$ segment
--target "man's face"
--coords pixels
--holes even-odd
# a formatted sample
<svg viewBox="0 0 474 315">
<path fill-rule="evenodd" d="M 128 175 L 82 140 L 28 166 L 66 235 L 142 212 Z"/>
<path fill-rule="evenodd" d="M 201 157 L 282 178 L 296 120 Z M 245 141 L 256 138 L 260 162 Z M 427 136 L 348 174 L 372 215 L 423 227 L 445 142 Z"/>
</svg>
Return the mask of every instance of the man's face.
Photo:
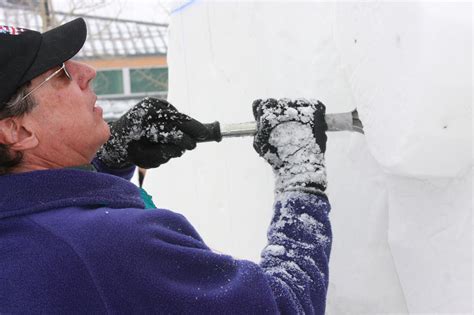
<svg viewBox="0 0 474 315">
<path fill-rule="evenodd" d="M 39 141 L 39 147 L 35 153 L 48 160 L 54 160 L 60 164 L 82 164 L 90 162 L 101 145 L 107 141 L 110 135 L 109 127 L 102 117 L 102 109 L 95 106 L 97 98 L 91 87 L 91 81 L 96 75 L 96 71 L 88 65 L 74 61 L 66 61 L 65 66 L 72 79 L 70 81 L 63 72 L 51 80 L 32 94 L 38 104 L 31 113 L 27 115 Z M 40 84 L 45 78 L 60 67 L 56 67 L 32 80 L 31 89 Z"/>
</svg>

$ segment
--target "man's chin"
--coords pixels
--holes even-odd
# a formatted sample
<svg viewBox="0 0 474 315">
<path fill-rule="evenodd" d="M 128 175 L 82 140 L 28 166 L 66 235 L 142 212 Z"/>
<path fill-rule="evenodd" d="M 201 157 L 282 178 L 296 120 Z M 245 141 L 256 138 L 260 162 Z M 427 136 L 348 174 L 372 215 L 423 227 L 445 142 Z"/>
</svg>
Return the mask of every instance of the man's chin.
<svg viewBox="0 0 474 315">
<path fill-rule="evenodd" d="M 99 126 L 96 128 L 100 128 L 102 129 L 101 134 L 100 141 L 98 141 L 99 143 L 99 148 L 108 141 L 111 135 L 110 130 L 110 128 L 107 122 L 103 121 L 103 123 Z"/>
</svg>

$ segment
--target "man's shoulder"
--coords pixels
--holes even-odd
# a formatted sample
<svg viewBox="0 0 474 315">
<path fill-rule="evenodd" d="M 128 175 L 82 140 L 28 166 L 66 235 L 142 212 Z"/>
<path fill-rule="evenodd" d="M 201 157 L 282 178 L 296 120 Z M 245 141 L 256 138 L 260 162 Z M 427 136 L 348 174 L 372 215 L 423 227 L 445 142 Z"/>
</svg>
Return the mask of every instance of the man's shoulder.
<svg viewBox="0 0 474 315">
<path fill-rule="evenodd" d="M 33 220 L 58 237 L 74 246 L 104 248 L 118 248 L 123 249 L 127 247 L 142 246 L 149 242 L 170 242 L 174 244 L 179 244 L 199 247 L 204 246 L 200 237 L 192 226 L 183 215 L 164 209 L 115 208 L 101 207 L 70 207 L 47 212 L 32 216 Z"/>
</svg>

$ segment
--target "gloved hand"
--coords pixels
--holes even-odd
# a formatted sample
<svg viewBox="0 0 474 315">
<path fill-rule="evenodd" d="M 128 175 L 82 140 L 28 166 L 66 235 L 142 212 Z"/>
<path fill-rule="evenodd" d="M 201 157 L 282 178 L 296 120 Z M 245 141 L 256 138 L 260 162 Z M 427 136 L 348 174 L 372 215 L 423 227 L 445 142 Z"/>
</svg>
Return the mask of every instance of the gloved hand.
<svg viewBox="0 0 474 315">
<path fill-rule="evenodd" d="M 133 107 L 119 119 L 111 124 L 111 137 L 101 148 L 97 154 L 98 158 L 110 168 L 122 168 L 134 164 L 143 168 L 153 168 L 165 163 L 172 158 L 181 156 L 185 150 L 190 150 L 196 148 L 196 140 L 208 137 L 208 129 L 199 122 L 184 114 L 178 112 L 176 108 L 164 100 L 153 98 L 145 98 Z"/>
<path fill-rule="evenodd" d="M 258 154 L 264 158 L 273 167 L 276 178 L 276 191 L 279 192 L 295 190 L 313 193 L 322 193 L 326 188 L 327 184 L 324 157 L 327 138 L 326 134 L 327 126 L 325 119 L 325 105 L 318 101 L 300 99 L 296 100 L 282 99 L 270 99 L 262 100 L 253 101 L 253 113 L 257 123 L 257 132 L 254 138 L 254 147 Z"/>
</svg>

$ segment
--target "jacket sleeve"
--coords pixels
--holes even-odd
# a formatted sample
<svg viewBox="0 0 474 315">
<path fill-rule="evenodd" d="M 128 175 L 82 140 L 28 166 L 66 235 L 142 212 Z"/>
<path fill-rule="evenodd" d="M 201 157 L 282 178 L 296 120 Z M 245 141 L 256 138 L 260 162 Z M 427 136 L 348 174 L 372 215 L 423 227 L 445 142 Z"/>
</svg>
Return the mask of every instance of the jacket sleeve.
<svg viewBox="0 0 474 315">
<path fill-rule="evenodd" d="M 327 283 L 327 260 L 329 255 L 330 237 L 327 215 L 329 205 L 324 197 L 301 194 L 296 194 L 276 202 L 276 212 L 269 231 L 269 243 L 263 251 L 261 265 L 211 251 L 195 230 L 182 215 L 163 209 L 146 210 L 138 209 L 120 209 L 100 210 L 84 213 L 74 221 L 82 243 L 95 245 L 79 255 L 87 258 L 85 263 L 109 312 L 130 313 L 213 314 L 274 314 L 323 313 Z M 88 220 L 87 228 L 81 227 L 81 220 Z M 95 234 L 89 231 L 102 231 Z"/>
<path fill-rule="evenodd" d="M 324 314 L 325 308 L 328 283 L 328 265 L 331 248 L 332 238 L 331 228 L 328 216 L 330 210 L 330 206 L 326 196 L 299 192 L 287 192 L 276 196 L 275 211 L 268 232 L 268 244 L 262 252 L 260 265 L 263 269 L 268 279 L 280 312 L 287 314 Z"/>
<path fill-rule="evenodd" d="M 107 208 L 86 212 L 74 218 L 73 234 L 77 233 L 81 244 L 80 248 L 75 248 L 79 256 L 83 258 L 85 266 L 108 313 L 123 314 L 135 313 L 156 314 L 277 314 L 278 310 L 272 291 L 262 268 L 253 262 L 236 259 L 228 255 L 214 252 L 207 247 L 194 229 L 182 215 L 163 209 L 146 210 L 142 209 L 113 209 Z"/>
<path fill-rule="evenodd" d="M 120 177 L 126 180 L 130 181 L 133 176 L 136 166 L 131 166 L 123 168 L 117 169 L 107 167 L 107 166 L 96 157 L 96 158 L 93 159 L 92 164 L 98 172 L 102 173 L 106 173 L 112 175 Z"/>
</svg>

